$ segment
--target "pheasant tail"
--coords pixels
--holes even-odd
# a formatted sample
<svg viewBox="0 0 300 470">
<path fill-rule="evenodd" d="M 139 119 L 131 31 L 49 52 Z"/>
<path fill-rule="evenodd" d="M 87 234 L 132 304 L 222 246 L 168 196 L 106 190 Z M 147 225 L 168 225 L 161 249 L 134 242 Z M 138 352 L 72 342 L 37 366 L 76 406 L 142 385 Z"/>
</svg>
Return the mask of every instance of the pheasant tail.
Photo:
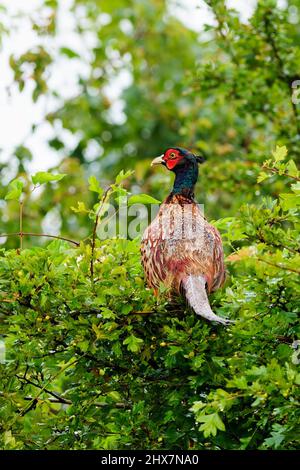
<svg viewBox="0 0 300 470">
<path fill-rule="evenodd" d="M 232 323 L 231 321 L 221 317 L 217 316 L 212 310 L 210 306 L 206 291 L 206 282 L 204 276 L 199 275 L 197 276 L 193 275 L 189 275 L 182 280 L 183 292 L 190 306 L 195 312 L 197 314 L 210 321 L 215 321 L 226 325 Z"/>
</svg>

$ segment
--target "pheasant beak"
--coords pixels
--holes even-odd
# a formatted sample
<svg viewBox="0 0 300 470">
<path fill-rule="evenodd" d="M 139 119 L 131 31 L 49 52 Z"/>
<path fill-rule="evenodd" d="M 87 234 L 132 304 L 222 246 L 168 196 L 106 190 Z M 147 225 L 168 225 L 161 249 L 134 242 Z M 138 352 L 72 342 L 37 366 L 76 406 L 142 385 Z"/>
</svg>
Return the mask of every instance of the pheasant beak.
<svg viewBox="0 0 300 470">
<path fill-rule="evenodd" d="M 161 155 L 152 160 L 151 165 L 152 166 L 160 164 L 165 164 L 164 159 L 163 161 L 163 156 L 165 155 Z"/>
</svg>

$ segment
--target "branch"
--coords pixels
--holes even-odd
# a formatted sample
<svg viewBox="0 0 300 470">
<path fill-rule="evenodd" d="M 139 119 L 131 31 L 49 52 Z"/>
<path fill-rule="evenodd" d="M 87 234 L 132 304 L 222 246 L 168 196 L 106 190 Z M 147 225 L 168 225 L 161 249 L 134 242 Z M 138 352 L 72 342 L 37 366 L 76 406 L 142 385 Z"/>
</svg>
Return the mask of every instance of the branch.
<svg viewBox="0 0 300 470">
<path fill-rule="evenodd" d="M 46 234 L 35 233 L 23 232 L 16 232 L 18 233 L 14 233 L 0 234 L 0 238 L 3 238 L 13 236 L 17 236 L 19 237 L 24 236 L 43 237 L 51 238 L 69 242 L 69 243 L 73 244 L 77 246 L 80 246 L 80 243 L 71 239 L 65 237 L 57 236 Z"/>
<path fill-rule="evenodd" d="M 228 53 L 231 58 L 233 63 L 237 66 L 239 66 L 239 61 L 232 47 L 231 41 L 230 41 L 225 33 L 224 34 L 223 28 L 226 23 L 220 15 L 217 7 L 213 3 L 211 0 L 205 0 L 205 2 L 211 9 L 217 21 L 217 30 L 219 33 L 223 41 L 226 45 L 228 50 Z M 227 10 L 226 8 L 226 12 L 227 14 Z"/>
<path fill-rule="evenodd" d="M 278 74 L 279 78 L 283 81 L 283 83 L 287 85 L 290 92 L 290 77 L 285 73 L 284 68 L 284 62 L 280 54 L 276 43 L 274 37 L 272 33 L 276 35 L 276 31 L 269 29 L 272 25 L 268 16 L 266 15 L 264 18 L 264 22 L 266 34 L 267 38 L 272 50 L 274 58 L 277 64 Z M 300 126 L 298 112 L 297 107 L 293 101 L 291 100 L 292 111 L 294 115 L 295 123 L 298 135 L 300 132 Z"/>
<path fill-rule="evenodd" d="M 22 377 L 18 375 L 15 376 L 21 381 L 23 381 L 39 389 L 44 391 L 50 395 L 56 400 L 60 403 L 71 404 L 70 400 L 68 400 L 64 398 L 60 395 L 47 389 L 48 388 L 44 388 L 40 385 L 33 382 L 25 377 Z"/>
<path fill-rule="evenodd" d="M 265 263 L 271 266 L 288 271 L 293 272 L 300 275 L 300 270 L 295 269 L 290 267 L 284 266 L 274 263 L 271 262 L 261 258 L 257 258 L 257 260 Z"/>
<path fill-rule="evenodd" d="M 43 399 L 37 396 L 36 398 L 29 396 L 23 398 L 27 401 L 31 401 L 32 403 L 30 406 L 29 412 L 39 401 L 48 401 L 52 403 L 58 403 L 68 405 L 72 405 L 73 403 L 72 401 L 63 397 L 59 394 L 57 392 L 53 392 L 42 386 L 33 382 L 25 377 L 26 376 L 22 377 L 18 375 L 15 376 L 21 381 L 23 381 L 49 394 L 52 398 L 49 397 L 45 399 Z M 94 406 L 103 407 L 111 405 L 105 402 L 94 402 Z M 113 405 L 117 408 L 126 408 L 127 406 L 125 403 L 119 402 Z"/>
<path fill-rule="evenodd" d="M 147 316 L 153 314 L 158 313 L 154 311 L 133 311 L 135 312 L 130 312 L 125 316 L 130 316 L 145 315 Z"/>
<path fill-rule="evenodd" d="M 81 357 L 69 363 L 64 366 L 52 377 L 48 380 L 44 386 L 37 388 L 40 388 L 40 390 L 36 397 L 32 398 L 31 401 L 28 406 L 23 409 L 19 414 L 19 416 L 23 416 L 33 409 L 35 407 L 43 392 L 45 392 L 49 384 L 59 376 L 59 375 L 70 367 L 76 364 L 85 354 L 84 353 Z"/>
<path fill-rule="evenodd" d="M 257 236 L 259 241 L 271 247 L 275 247 L 285 249 L 291 252 L 291 253 L 298 254 L 300 253 L 300 248 L 296 249 L 288 246 L 279 242 L 274 241 L 270 242 L 267 241 L 264 236 L 261 232 L 261 230 L 259 230 Z M 291 241 L 292 243 L 294 242 L 292 241 Z"/>
<path fill-rule="evenodd" d="M 97 211 L 93 230 L 92 239 L 91 257 L 90 268 L 90 273 L 91 279 L 93 282 L 94 274 L 94 257 L 96 242 L 96 235 L 97 229 L 99 222 L 100 214 L 105 202 L 109 192 L 113 189 L 109 186 L 104 193 L 103 198 L 102 196 L 102 201 Z"/>
<path fill-rule="evenodd" d="M 40 398 L 34 398 L 30 396 L 29 396 L 22 398 L 27 401 L 31 401 L 33 400 L 37 405 L 38 401 L 43 402 L 47 401 L 51 403 L 55 403 L 69 405 L 73 405 L 73 401 L 65 399 L 61 397 L 55 398 L 48 398 L 44 399 Z M 96 402 L 92 404 L 97 407 L 104 407 L 112 405 L 110 404 L 112 403 L 100 402 Z M 118 402 L 113 404 L 114 407 L 123 409 L 125 408 L 129 408 L 126 404 L 121 402 Z"/>
<path fill-rule="evenodd" d="M 23 209 L 24 205 L 23 201 L 20 201 L 19 206 L 19 218 L 20 236 L 20 250 L 24 249 L 23 248 L 23 213 Z"/>
<path fill-rule="evenodd" d="M 274 173 L 279 174 L 279 170 L 277 168 L 273 167 L 269 167 L 269 166 L 264 164 L 262 167 L 262 168 L 270 171 Z M 280 174 L 282 175 L 291 178 L 297 181 L 300 181 L 300 178 L 296 176 L 290 175 L 289 173 L 285 172 Z"/>
</svg>

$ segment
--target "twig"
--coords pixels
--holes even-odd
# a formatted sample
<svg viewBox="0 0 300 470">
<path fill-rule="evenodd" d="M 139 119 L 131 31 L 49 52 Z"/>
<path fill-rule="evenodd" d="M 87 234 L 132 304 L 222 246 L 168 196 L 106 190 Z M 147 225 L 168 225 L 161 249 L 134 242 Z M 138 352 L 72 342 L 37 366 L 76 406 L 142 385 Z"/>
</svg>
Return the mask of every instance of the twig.
<svg viewBox="0 0 300 470">
<path fill-rule="evenodd" d="M 106 200 L 108 193 L 112 190 L 112 186 L 109 186 L 104 193 L 103 198 L 102 196 L 102 201 L 97 211 L 93 230 L 92 239 L 91 252 L 90 273 L 91 280 L 93 281 L 94 275 L 94 257 L 96 242 L 96 235 L 97 229 L 99 222 L 100 214 Z"/>
<path fill-rule="evenodd" d="M 290 77 L 285 73 L 284 68 L 284 61 L 280 55 L 279 50 L 275 41 L 273 33 L 276 35 L 276 31 L 271 32 L 272 23 L 267 14 L 264 18 L 264 22 L 266 34 L 267 38 L 272 50 L 274 58 L 277 64 L 278 76 L 284 84 L 288 87 L 290 92 Z M 296 129 L 298 134 L 300 133 L 300 126 L 298 112 L 297 108 L 292 99 L 291 104 L 292 110 L 294 117 Z"/>
<path fill-rule="evenodd" d="M 259 230 L 259 232 L 257 235 L 259 240 L 263 243 L 267 245 L 272 247 L 276 247 L 288 250 L 289 251 L 292 253 L 299 254 L 300 252 L 300 248 L 297 249 L 293 248 L 281 243 L 282 242 L 275 242 L 273 241 L 272 243 L 267 241 L 264 236 L 261 232 L 261 230 Z M 287 240 L 289 241 L 294 242 L 293 240 Z M 248 235 L 247 233 L 246 235 Z"/>
<path fill-rule="evenodd" d="M 19 206 L 19 211 L 20 229 L 20 250 L 24 249 L 23 248 L 23 203 L 24 205 L 23 201 L 20 201 Z"/>
<path fill-rule="evenodd" d="M 133 311 L 135 312 L 130 312 L 125 316 L 130 316 L 145 315 L 147 316 L 158 312 L 150 311 Z"/>
<path fill-rule="evenodd" d="M 23 381 L 37 388 L 41 389 L 50 395 L 59 402 L 62 403 L 70 404 L 71 402 L 55 392 L 53 392 L 49 390 L 46 388 L 44 388 L 40 385 L 33 382 L 25 377 L 26 376 L 22 377 L 18 375 L 15 376 L 21 381 Z"/>
<path fill-rule="evenodd" d="M 0 238 L 3 238 L 13 236 L 27 236 L 40 237 L 44 237 L 56 239 L 64 241 L 66 241 L 77 246 L 80 246 L 80 243 L 71 239 L 65 237 L 57 236 L 52 235 L 48 234 L 33 233 L 27 232 L 16 232 L 18 233 L 14 233 L 0 234 Z"/>
<path fill-rule="evenodd" d="M 274 263 L 271 262 L 264 259 L 258 257 L 257 260 L 265 263 L 271 266 L 281 269 L 286 270 L 292 272 L 293 272 L 300 275 L 300 270 L 295 269 L 290 267 L 284 266 Z"/>
<path fill-rule="evenodd" d="M 54 380 L 62 373 L 67 369 L 78 362 L 83 356 L 84 358 L 84 353 L 81 357 L 67 364 L 63 367 L 52 377 L 48 380 L 44 386 L 40 387 L 40 390 L 36 397 L 32 398 L 32 399 L 28 406 L 25 408 L 20 412 L 19 416 L 23 416 L 33 409 L 36 405 L 37 404 L 39 399 L 43 392 L 45 392 L 49 384 Z"/>
<path fill-rule="evenodd" d="M 223 45 L 224 43 L 227 47 L 228 53 L 231 58 L 233 63 L 237 66 L 239 66 L 239 61 L 232 47 L 231 41 L 229 40 L 227 36 L 224 32 L 223 28 L 226 23 L 219 14 L 218 10 L 212 2 L 211 0 L 205 0 L 205 2 L 211 9 L 217 21 L 217 30 L 219 33 L 222 39 Z"/>
<path fill-rule="evenodd" d="M 49 397 L 45 399 L 41 398 L 34 398 L 30 396 L 29 396 L 22 398 L 27 401 L 31 401 L 34 400 L 36 405 L 38 401 L 43 402 L 47 401 L 51 403 L 56 403 L 68 405 L 73 405 L 73 403 L 71 400 L 62 398 L 63 399 L 57 398 L 49 398 Z M 97 407 L 103 407 L 110 406 L 111 404 L 112 403 L 102 402 L 94 402 L 93 405 Z M 123 408 L 121 409 L 127 408 L 127 404 L 120 402 L 118 402 L 113 404 L 114 408 Z"/>
<path fill-rule="evenodd" d="M 52 403 L 57 403 L 71 405 L 74 403 L 72 401 L 63 397 L 59 394 L 57 392 L 53 392 L 42 386 L 31 381 L 32 380 L 27 379 L 25 375 L 23 377 L 16 375 L 17 378 L 21 381 L 23 381 L 49 394 L 52 398 L 49 397 L 45 399 L 43 399 L 38 396 L 34 398 L 29 396 L 23 398 L 27 401 L 32 401 L 33 406 L 39 401 L 48 401 Z M 103 407 L 111 405 L 105 402 L 94 402 L 94 406 Z M 117 408 L 127 408 L 125 403 L 120 402 L 113 405 Z"/>
<path fill-rule="evenodd" d="M 279 174 L 279 170 L 278 169 L 273 167 L 269 167 L 268 165 L 263 165 L 262 168 L 270 171 L 274 173 Z M 293 179 L 297 181 L 300 181 L 300 178 L 296 176 L 290 175 L 289 173 L 285 172 L 283 172 L 282 175 Z"/>
</svg>

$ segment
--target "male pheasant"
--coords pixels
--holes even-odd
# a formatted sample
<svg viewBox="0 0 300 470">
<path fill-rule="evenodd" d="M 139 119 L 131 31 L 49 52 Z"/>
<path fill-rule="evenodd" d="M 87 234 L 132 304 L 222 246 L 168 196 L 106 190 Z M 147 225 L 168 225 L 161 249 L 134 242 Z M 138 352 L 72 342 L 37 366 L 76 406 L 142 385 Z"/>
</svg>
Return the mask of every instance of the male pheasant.
<svg viewBox="0 0 300 470">
<path fill-rule="evenodd" d="M 144 232 L 141 245 L 142 262 L 148 284 L 156 294 L 161 283 L 171 290 L 184 295 L 188 303 L 197 314 L 208 320 L 217 322 L 227 325 L 230 321 L 215 314 L 210 307 L 207 294 L 221 287 L 225 280 L 224 258 L 221 238 L 218 230 L 208 223 L 194 199 L 194 187 L 198 178 L 198 164 L 204 161 L 203 157 L 196 156 L 189 151 L 179 147 L 166 149 L 164 154 L 154 159 L 150 165 L 162 164 L 169 170 L 175 173 L 175 178 L 173 190 L 161 205 L 158 214 Z"/>
</svg>

